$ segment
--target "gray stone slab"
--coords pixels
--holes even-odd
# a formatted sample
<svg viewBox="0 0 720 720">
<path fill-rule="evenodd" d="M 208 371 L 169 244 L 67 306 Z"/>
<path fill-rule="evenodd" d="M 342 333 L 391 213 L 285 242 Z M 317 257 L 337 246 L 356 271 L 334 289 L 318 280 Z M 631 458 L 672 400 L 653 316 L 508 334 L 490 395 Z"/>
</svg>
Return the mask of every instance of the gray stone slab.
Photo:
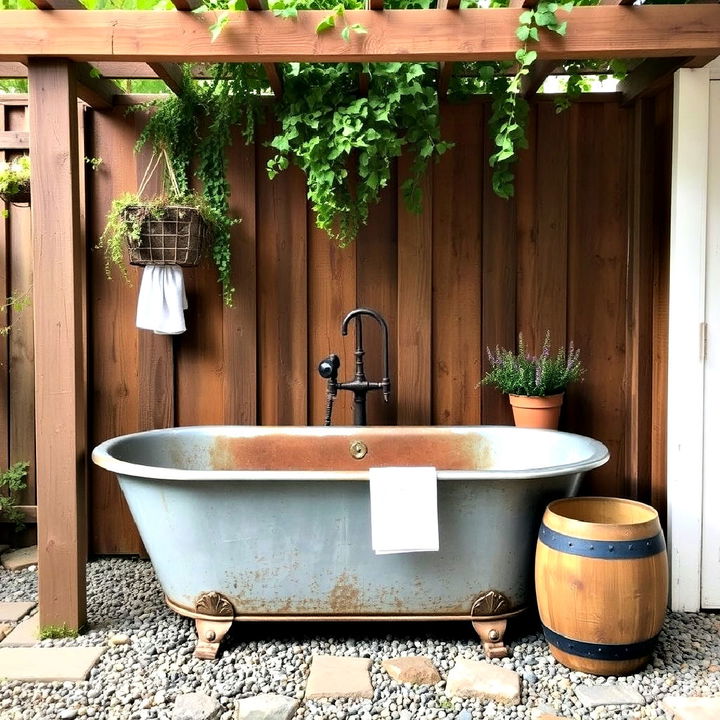
<svg viewBox="0 0 720 720">
<path fill-rule="evenodd" d="M 29 647 L 34 645 L 39 642 L 39 613 L 34 614 L 25 618 L 17 625 L 12 630 L 0 643 L 0 647 Z"/>
<path fill-rule="evenodd" d="M 290 720 L 294 715 L 299 705 L 299 701 L 294 698 L 276 694 L 261 694 L 256 696 L 242 699 L 237 702 L 235 720 Z"/>
<path fill-rule="evenodd" d="M 106 648 L 100 647 L 47 647 L 25 648 L 4 648 L 0 649 L 0 676 L 9 680 L 15 680 L 35 682 L 70 681 L 84 681 Z"/>
<path fill-rule="evenodd" d="M 18 622 L 36 606 L 36 603 L 32 602 L 0 602 L 0 622 Z"/>
<path fill-rule="evenodd" d="M 0 559 L 4 568 L 8 570 L 19 570 L 24 569 L 33 565 L 37 565 L 38 561 L 38 552 L 37 545 L 8 552 L 2 555 Z"/>
<path fill-rule="evenodd" d="M 666 696 L 662 702 L 662 709 L 675 720 L 718 720 L 720 717 L 720 697 L 696 697 Z"/>
<path fill-rule="evenodd" d="M 374 694 L 369 673 L 370 660 L 365 658 L 341 657 L 314 654 L 306 687 L 305 699 L 330 698 L 372 698 Z"/>
<path fill-rule="evenodd" d="M 171 719 L 174 720 L 215 720 L 220 717 L 222 711 L 222 707 L 216 699 L 202 693 L 188 693 L 177 696 L 173 709 Z"/>
<path fill-rule="evenodd" d="M 646 705 L 645 699 L 636 689 L 624 684 L 613 684 L 607 683 L 599 685 L 592 685 L 586 684 L 580 685 L 575 688 L 575 694 L 584 706 L 588 708 L 594 708 L 603 705 Z"/>
</svg>

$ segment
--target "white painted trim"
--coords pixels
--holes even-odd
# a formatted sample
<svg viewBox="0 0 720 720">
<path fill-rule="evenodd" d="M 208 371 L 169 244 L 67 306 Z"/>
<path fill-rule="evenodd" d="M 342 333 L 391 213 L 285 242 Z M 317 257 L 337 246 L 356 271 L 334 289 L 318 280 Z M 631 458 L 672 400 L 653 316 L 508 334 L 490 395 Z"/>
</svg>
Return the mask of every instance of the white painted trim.
<svg viewBox="0 0 720 720">
<path fill-rule="evenodd" d="M 670 601 L 672 610 L 695 611 L 700 610 L 701 590 L 701 552 L 702 530 L 704 360 L 700 345 L 701 327 L 705 320 L 705 262 L 706 248 L 710 71 L 708 67 L 699 69 L 682 69 L 675 73 L 670 269 L 667 445 L 668 531 L 671 576 Z"/>
<path fill-rule="evenodd" d="M 707 348 L 704 380 L 706 401 L 704 411 L 704 464 L 701 592 L 701 604 L 704 609 L 720 608 L 720 522 L 717 515 L 720 504 L 720 432 L 720 405 L 712 400 L 720 397 L 720 274 L 720 80 L 710 81 L 708 196 L 706 259 L 706 296 Z"/>
</svg>

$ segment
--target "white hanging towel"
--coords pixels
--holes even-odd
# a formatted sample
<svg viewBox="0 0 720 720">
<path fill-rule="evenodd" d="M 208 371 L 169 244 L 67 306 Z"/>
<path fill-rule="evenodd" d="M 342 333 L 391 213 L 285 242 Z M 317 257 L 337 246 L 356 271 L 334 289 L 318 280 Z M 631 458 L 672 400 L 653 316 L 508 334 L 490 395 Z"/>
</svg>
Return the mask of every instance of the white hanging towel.
<svg viewBox="0 0 720 720">
<path fill-rule="evenodd" d="M 188 306 L 181 266 L 169 265 L 146 265 L 143 271 L 138 300 L 136 323 L 138 328 L 151 330 L 158 334 L 179 334 L 186 331 L 184 311 Z"/>
<path fill-rule="evenodd" d="M 385 467 L 369 469 L 371 514 L 372 546 L 376 554 L 383 554 L 434 551 L 439 551 L 438 515 L 437 510 L 437 473 L 435 467 Z"/>
</svg>

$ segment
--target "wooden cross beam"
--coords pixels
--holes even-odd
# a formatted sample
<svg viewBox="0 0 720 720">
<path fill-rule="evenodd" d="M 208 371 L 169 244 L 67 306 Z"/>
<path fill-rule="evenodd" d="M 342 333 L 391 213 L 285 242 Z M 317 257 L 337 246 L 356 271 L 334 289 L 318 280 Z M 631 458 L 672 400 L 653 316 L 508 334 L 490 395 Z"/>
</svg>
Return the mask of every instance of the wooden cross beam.
<svg viewBox="0 0 720 720">
<path fill-rule="evenodd" d="M 13 10 L 3 11 L 0 33 L 0 61 L 24 61 L 29 57 L 66 57 L 77 61 L 212 62 L 348 62 L 512 60 L 519 44 L 515 35 L 520 9 L 494 9 L 365 11 L 346 11 L 347 22 L 365 25 L 368 35 L 355 34 L 345 43 L 338 30 L 316 35 L 315 26 L 327 15 L 326 11 L 303 11 L 291 22 L 264 11 L 230 13 L 229 22 L 214 43 L 207 31 L 215 14 L 139 11 L 56 11 L 39 13 Z M 706 5 L 664 5 L 575 7 L 566 37 L 543 35 L 534 46 L 542 60 L 720 55 L 720 4 Z"/>
</svg>

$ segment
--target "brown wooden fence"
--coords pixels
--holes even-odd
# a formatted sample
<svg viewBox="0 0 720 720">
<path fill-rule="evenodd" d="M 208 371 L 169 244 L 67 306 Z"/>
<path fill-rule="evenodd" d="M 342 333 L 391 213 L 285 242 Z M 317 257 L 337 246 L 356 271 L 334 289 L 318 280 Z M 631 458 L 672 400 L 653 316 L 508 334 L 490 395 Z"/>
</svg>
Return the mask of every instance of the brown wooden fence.
<svg viewBox="0 0 720 720">
<path fill-rule="evenodd" d="M 486 102 L 443 106 L 442 133 L 456 144 L 424 179 L 424 213 L 407 213 L 397 190 L 408 168 L 404 159 L 355 245 L 339 250 L 314 226 L 301 173 L 291 169 L 270 182 L 265 171 L 272 124 L 262 126 L 255 146 L 245 146 L 238 138 L 228 153 L 232 211 L 243 219 L 233 230 L 234 307 L 224 308 L 211 266 L 184 271 L 189 301 L 186 334 L 174 338 L 137 330 L 134 326 L 139 270 L 131 268 L 132 286 L 106 278 L 101 253 L 89 250 L 88 291 L 90 447 L 108 437 L 155 427 L 196 424 L 322 424 L 325 405 L 324 383 L 315 370 L 318 361 L 333 350 L 342 357 L 341 377 L 352 373 L 352 338 L 339 335 L 342 316 L 356 306 L 372 307 L 384 315 L 391 329 L 390 357 L 393 392 L 390 404 L 371 396 L 368 417 L 375 424 L 488 424 L 512 422 L 505 399 L 492 388 L 476 388 L 487 366 L 485 346 L 513 346 L 518 330 L 536 348 L 548 328 L 555 343 L 576 342 L 587 367 L 586 381 L 568 391 L 560 428 L 594 436 L 607 444 L 613 457 L 607 467 L 594 472 L 585 490 L 647 499 L 664 511 L 664 421 L 671 94 L 667 92 L 626 110 L 607 97 L 577 104 L 561 115 L 542 97 L 532 108 L 529 148 L 519 165 L 515 200 L 508 202 L 494 197 L 489 184 Z M 144 117 L 121 110 L 89 114 L 85 121 L 85 154 L 103 158 L 99 169 L 87 173 L 88 247 L 99 237 L 112 197 L 136 187 L 149 158 L 132 150 Z M 97 553 L 136 553 L 142 548 L 113 476 L 91 467 L 91 549 Z M 32 436 L 32 420 L 17 426 L 16 393 L 32 397 L 32 357 L 13 328 L 9 344 L 30 363 L 26 384 L 6 366 L 4 384 L 11 389 L 0 421 L 4 437 Z M 380 337 L 371 323 L 364 324 L 369 378 L 380 375 Z M 350 401 L 340 394 L 333 422 L 351 423 Z M 6 241 L 3 246 L 26 257 L 30 246 Z M 20 233 L 20 211 L 12 210 L 10 233 Z"/>
</svg>

